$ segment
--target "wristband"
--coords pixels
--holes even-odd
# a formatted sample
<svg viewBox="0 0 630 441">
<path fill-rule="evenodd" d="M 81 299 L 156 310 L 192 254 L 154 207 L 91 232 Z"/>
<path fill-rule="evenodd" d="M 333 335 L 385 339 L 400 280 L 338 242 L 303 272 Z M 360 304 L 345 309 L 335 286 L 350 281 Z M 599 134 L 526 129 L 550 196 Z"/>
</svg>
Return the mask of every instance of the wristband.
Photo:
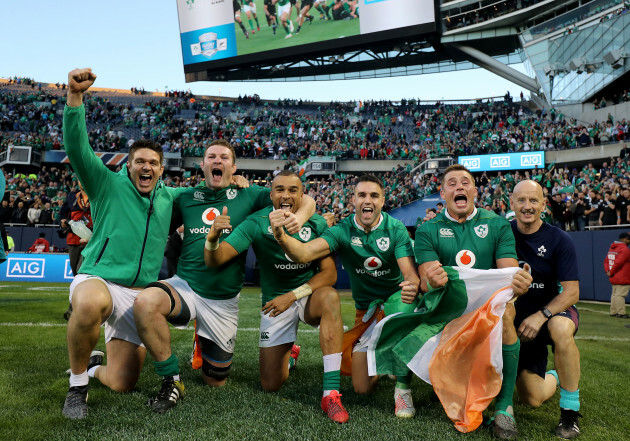
<svg viewBox="0 0 630 441">
<path fill-rule="evenodd" d="M 300 298 L 306 297 L 312 294 L 312 289 L 308 284 L 304 284 L 293 290 L 297 300 L 302 299 Z"/>
<path fill-rule="evenodd" d="M 218 240 L 214 241 L 210 241 L 207 239 L 206 238 L 205 245 L 205 249 L 212 252 L 219 248 L 219 242 Z"/>
</svg>

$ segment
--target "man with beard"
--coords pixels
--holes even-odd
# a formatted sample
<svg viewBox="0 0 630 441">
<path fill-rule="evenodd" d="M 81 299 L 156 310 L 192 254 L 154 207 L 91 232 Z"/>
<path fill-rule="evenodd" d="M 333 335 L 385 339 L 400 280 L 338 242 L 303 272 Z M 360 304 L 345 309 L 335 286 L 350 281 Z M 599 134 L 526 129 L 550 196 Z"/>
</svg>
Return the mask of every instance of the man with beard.
<svg viewBox="0 0 630 441">
<path fill-rule="evenodd" d="M 196 319 L 196 329 L 202 360 L 202 377 L 205 383 L 212 386 L 224 386 L 230 372 L 237 330 L 239 294 L 243 284 L 246 253 L 219 268 L 207 268 L 204 262 L 204 246 L 207 235 L 216 218 L 226 208 L 230 214 L 232 227 L 236 227 L 249 215 L 271 204 L 269 189 L 256 186 L 242 189 L 236 188 L 231 184 L 236 169 L 234 148 L 226 141 L 221 139 L 212 142 L 206 149 L 200 165 L 205 177 L 205 181 L 181 194 L 174 204 L 174 211 L 181 215 L 185 227 L 182 254 L 174 277 L 147 285 L 145 290 L 139 294 L 134 305 L 134 314 L 140 336 L 153 358 L 156 374 L 163 376 L 162 387 L 156 398 L 151 400 L 150 405 L 155 412 L 162 413 L 174 407 L 184 394 L 184 385 L 180 378 L 178 359 L 171 351 L 169 323 L 178 327 L 186 327 L 189 322 Z M 315 201 L 305 194 L 299 212 L 288 214 L 284 221 L 289 231 L 296 233 L 315 211 Z M 222 240 L 230 236 L 230 230 L 223 233 Z"/>
<path fill-rule="evenodd" d="M 343 328 L 338 294 L 332 287 L 336 280 L 336 269 L 334 259 L 329 255 L 314 263 L 299 264 L 291 261 L 276 242 L 270 227 L 269 215 L 273 210 L 297 213 L 302 197 L 302 184 L 298 176 L 290 171 L 282 171 L 273 179 L 271 195 L 273 205 L 251 215 L 244 221 L 219 245 L 219 238 L 222 231 L 231 229 L 229 212 L 217 217 L 207 237 L 204 253 L 206 265 L 216 267 L 223 265 L 247 250 L 252 244 L 261 270 L 262 304 L 260 331 L 260 379 L 264 391 L 277 391 L 288 378 L 290 366 L 296 362 L 290 357 L 297 335 L 297 329 L 300 321 L 320 329 L 320 344 L 323 356 L 324 371 L 322 407 L 328 408 L 328 418 L 339 423 L 348 422 L 348 414 L 339 401 L 337 406 L 328 405 L 328 401 L 338 401 L 340 385 L 340 371 Z M 306 243 L 320 236 L 328 227 L 323 217 L 314 214 L 294 238 Z"/>
</svg>

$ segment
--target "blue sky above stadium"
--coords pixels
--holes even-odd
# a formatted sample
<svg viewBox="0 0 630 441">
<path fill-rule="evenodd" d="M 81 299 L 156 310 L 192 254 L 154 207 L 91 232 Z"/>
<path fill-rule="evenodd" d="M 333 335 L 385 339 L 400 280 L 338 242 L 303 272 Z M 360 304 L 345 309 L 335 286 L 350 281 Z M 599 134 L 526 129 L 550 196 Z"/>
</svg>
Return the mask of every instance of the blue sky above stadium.
<svg viewBox="0 0 630 441">
<path fill-rule="evenodd" d="M 186 83 L 184 79 L 176 0 L 114 0 L 107 2 L 21 0 L 3 8 L 0 30 L 0 77 L 20 76 L 46 82 L 66 82 L 68 70 L 77 67 L 91 67 L 99 77 L 96 86 L 121 88 L 144 87 L 146 91 L 182 90 L 190 89 L 194 94 L 232 96 L 256 93 L 266 99 L 289 98 L 316 100 L 352 100 L 418 98 L 423 100 L 440 99 L 468 99 L 503 95 L 508 89 L 515 97 L 520 94 L 521 88 L 493 74 L 481 69 L 417 76 L 364 80 L 265 83 L 259 82 L 206 82 Z M 269 31 L 261 16 L 261 32 Z"/>
</svg>

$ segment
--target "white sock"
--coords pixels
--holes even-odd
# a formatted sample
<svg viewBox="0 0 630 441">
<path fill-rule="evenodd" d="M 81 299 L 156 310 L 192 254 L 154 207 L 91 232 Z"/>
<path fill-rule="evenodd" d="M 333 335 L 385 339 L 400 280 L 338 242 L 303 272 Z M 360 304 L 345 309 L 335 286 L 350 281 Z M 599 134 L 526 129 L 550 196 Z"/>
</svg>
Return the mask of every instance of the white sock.
<svg viewBox="0 0 630 441">
<path fill-rule="evenodd" d="M 324 372 L 328 372 L 340 370 L 340 367 L 342 359 L 342 352 L 338 353 L 324 355 L 323 358 Z"/>
<path fill-rule="evenodd" d="M 95 376 L 95 372 L 97 368 L 101 367 L 101 365 L 94 365 L 96 366 L 92 366 L 87 372 L 87 374 L 90 378 L 94 378 Z"/>
<path fill-rule="evenodd" d="M 89 377 L 87 371 L 82 372 L 84 373 L 78 374 L 71 373 L 69 383 L 70 381 L 70 387 L 80 386 L 84 386 L 88 385 L 89 379 Z"/>
</svg>

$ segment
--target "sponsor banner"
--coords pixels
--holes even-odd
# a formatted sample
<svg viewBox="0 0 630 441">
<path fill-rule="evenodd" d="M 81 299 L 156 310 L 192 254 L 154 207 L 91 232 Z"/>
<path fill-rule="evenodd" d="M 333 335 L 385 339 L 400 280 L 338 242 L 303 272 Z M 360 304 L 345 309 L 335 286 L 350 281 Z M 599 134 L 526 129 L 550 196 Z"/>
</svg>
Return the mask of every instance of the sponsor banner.
<svg viewBox="0 0 630 441">
<path fill-rule="evenodd" d="M 118 166 L 123 164 L 127 162 L 128 153 L 116 153 L 98 152 L 94 152 L 96 156 L 100 158 L 105 165 L 112 166 Z M 56 163 L 71 164 L 65 151 L 61 150 L 57 151 L 48 151 L 44 153 L 44 158 L 43 162 L 50 163 Z"/>
<path fill-rule="evenodd" d="M 540 169 L 544 168 L 545 160 L 545 152 L 510 153 L 488 155 L 460 156 L 458 159 L 458 163 L 465 166 L 472 172 L 507 170 L 512 170 L 533 169 L 537 167 Z"/>
<path fill-rule="evenodd" d="M 68 254 L 43 254 L 21 253 L 11 253 L 7 257 L 7 261 L 0 268 L 0 281 L 49 282 L 72 282 L 73 276 L 70 265 Z"/>
</svg>

